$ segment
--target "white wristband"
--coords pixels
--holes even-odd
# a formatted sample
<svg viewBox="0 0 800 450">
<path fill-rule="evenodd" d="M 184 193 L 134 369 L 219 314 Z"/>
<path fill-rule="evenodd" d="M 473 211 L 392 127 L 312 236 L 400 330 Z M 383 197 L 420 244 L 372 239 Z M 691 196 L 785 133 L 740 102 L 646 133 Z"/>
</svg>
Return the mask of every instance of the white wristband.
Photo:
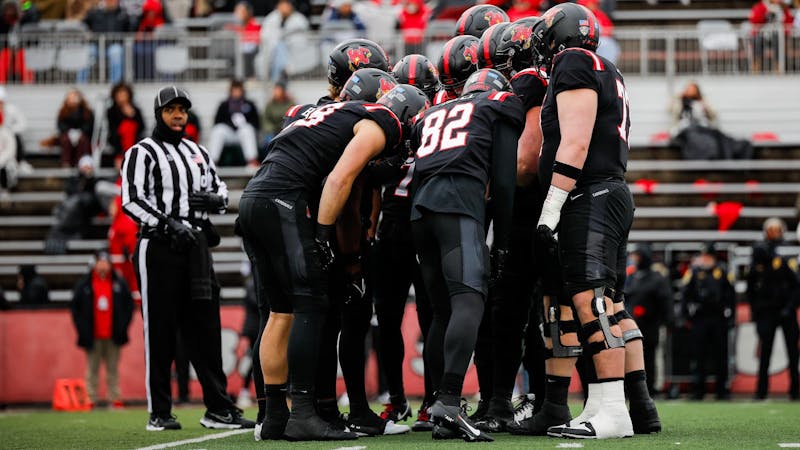
<svg viewBox="0 0 800 450">
<path fill-rule="evenodd" d="M 555 186 L 551 185 L 548 191 L 537 226 L 541 225 L 545 225 L 552 230 L 555 230 L 560 220 L 560 211 L 568 196 L 568 192 Z"/>
</svg>

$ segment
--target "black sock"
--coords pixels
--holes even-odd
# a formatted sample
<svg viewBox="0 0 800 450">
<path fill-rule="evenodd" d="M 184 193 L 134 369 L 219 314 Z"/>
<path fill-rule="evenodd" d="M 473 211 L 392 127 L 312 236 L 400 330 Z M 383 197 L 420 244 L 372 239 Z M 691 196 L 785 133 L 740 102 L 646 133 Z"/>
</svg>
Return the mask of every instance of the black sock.
<svg viewBox="0 0 800 450">
<path fill-rule="evenodd" d="M 568 392 L 571 379 L 570 377 L 564 377 L 552 375 L 547 375 L 546 396 L 546 400 L 557 405 L 567 405 Z"/>
<path fill-rule="evenodd" d="M 445 373 L 442 378 L 439 391 L 443 395 L 448 395 L 455 396 L 460 398 L 464 379 L 464 375 L 459 374 L 455 373 Z"/>
<path fill-rule="evenodd" d="M 345 381 L 350 404 L 351 414 L 358 415 L 369 413 L 370 409 L 366 394 L 365 379 L 365 362 L 364 341 L 369 330 L 372 313 L 372 304 L 368 302 L 356 302 L 342 306 L 342 328 L 339 341 L 339 361 Z"/>
<path fill-rule="evenodd" d="M 264 398 L 261 398 L 257 399 L 258 410 L 257 417 L 257 422 L 259 423 L 263 422 L 264 419 L 266 415 L 266 408 L 267 400 Z"/>
<path fill-rule="evenodd" d="M 460 406 L 460 395 L 444 394 L 437 394 L 437 400 L 441 401 L 445 406 Z"/>
<path fill-rule="evenodd" d="M 400 408 L 407 404 L 407 400 L 405 396 L 406 395 L 391 395 L 390 398 L 390 403 L 395 407 Z"/>
<path fill-rule="evenodd" d="M 330 421 L 338 417 L 340 413 L 338 407 L 336 398 L 329 399 L 317 399 L 317 410 L 320 417 L 327 421 Z"/>
<path fill-rule="evenodd" d="M 268 416 L 273 417 L 280 418 L 288 413 L 288 409 L 286 401 L 287 386 L 286 382 L 281 384 L 265 384 L 264 387 L 266 395 L 265 403 L 267 414 Z"/>
<path fill-rule="evenodd" d="M 292 396 L 292 404 L 291 413 L 293 417 L 296 417 L 301 419 L 310 417 L 316 415 L 314 395 L 312 391 L 301 391 L 293 389 L 291 394 Z"/>
<path fill-rule="evenodd" d="M 637 370 L 625 374 L 625 380 L 624 382 L 626 395 L 631 402 L 642 402 L 650 399 L 649 393 L 647 386 L 646 374 L 644 370 Z"/>
</svg>

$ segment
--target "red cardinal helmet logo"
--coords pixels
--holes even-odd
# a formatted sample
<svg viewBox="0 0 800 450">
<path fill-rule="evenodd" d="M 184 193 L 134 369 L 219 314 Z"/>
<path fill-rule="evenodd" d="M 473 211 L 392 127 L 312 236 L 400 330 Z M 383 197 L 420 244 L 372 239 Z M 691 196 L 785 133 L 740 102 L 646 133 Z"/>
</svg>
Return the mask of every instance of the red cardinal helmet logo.
<svg viewBox="0 0 800 450">
<path fill-rule="evenodd" d="M 520 42 L 524 48 L 526 49 L 531 46 L 532 27 L 524 26 L 518 26 L 514 27 L 512 36 L 510 41 L 516 42 Z"/>
<path fill-rule="evenodd" d="M 463 54 L 465 59 L 473 64 L 477 64 L 477 55 L 478 47 L 477 43 L 473 43 L 464 48 Z"/>
<path fill-rule="evenodd" d="M 376 95 L 376 98 L 379 99 L 385 94 L 395 87 L 397 85 L 384 78 L 380 78 L 379 82 L 380 86 L 379 90 Z"/>
<path fill-rule="evenodd" d="M 497 24 L 502 23 L 505 19 L 501 13 L 497 11 L 493 10 L 489 10 L 485 13 L 484 17 L 490 26 Z"/>
<path fill-rule="evenodd" d="M 348 49 L 346 53 L 348 58 L 348 62 L 350 70 L 353 71 L 357 70 L 360 66 L 368 64 L 372 55 L 370 49 L 363 47 L 356 48 L 352 48 Z"/>
</svg>

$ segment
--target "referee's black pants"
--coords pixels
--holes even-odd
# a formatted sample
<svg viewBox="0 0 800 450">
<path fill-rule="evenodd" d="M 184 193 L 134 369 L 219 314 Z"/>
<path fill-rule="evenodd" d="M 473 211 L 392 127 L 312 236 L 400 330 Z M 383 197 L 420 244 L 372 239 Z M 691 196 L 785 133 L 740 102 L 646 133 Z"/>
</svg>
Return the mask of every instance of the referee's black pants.
<svg viewBox="0 0 800 450">
<path fill-rule="evenodd" d="M 175 355 L 176 341 L 176 330 L 180 333 L 190 360 L 201 384 L 206 408 L 214 412 L 224 412 L 234 407 L 226 392 L 227 379 L 222 369 L 219 297 L 215 288 L 211 301 L 193 301 L 190 296 L 190 271 L 189 252 L 179 253 L 172 250 L 168 242 L 160 239 L 140 238 L 134 258 L 142 299 L 142 311 L 144 323 L 144 333 L 148 410 L 151 414 L 162 415 L 169 414 L 171 410 L 170 368 Z"/>
</svg>

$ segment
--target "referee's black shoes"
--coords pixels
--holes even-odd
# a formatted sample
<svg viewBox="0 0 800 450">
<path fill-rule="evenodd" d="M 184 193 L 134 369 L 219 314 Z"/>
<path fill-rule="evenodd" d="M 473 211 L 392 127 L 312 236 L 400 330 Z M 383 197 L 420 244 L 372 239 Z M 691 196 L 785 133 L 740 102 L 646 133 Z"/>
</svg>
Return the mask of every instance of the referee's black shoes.
<svg viewBox="0 0 800 450">
<path fill-rule="evenodd" d="M 151 414 L 150 418 L 146 427 L 147 432 L 148 431 L 178 430 L 181 429 L 181 424 L 177 421 L 175 416 L 170 414 Z"/>
<path fill-rule="evenodd" d="M 207 410 L 199 422 L 203 427 L 213 429 L 236 429 L 249 428 L 251 429 L 255 427 L 255 422 L 251 420 L 247 419 L 242 416 L 242 411 L 237 408 L 233 408 L 227 411 L 213 412 Z"/>
</svg>

